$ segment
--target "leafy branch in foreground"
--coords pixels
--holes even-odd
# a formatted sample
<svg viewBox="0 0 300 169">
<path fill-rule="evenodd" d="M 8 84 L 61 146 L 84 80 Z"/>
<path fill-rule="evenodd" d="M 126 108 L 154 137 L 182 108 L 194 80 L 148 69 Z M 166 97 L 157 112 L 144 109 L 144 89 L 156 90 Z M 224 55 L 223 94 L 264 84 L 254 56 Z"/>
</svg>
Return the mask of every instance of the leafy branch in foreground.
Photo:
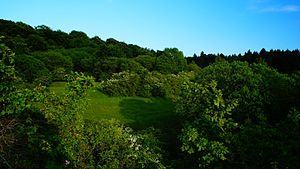
<svg viewBox="0 0 300 169">
<path fill-rule="evenodd" d="M 177 101 L 177 112 L 181 114 L 186 121 L 180 137 L 182 143 L 181 150 L 189 154 L 191 159 L 197 161 L 198 167 L 204 168 L 216 165 L 215 163 L 221 160 L 225 160 L 227 155 L 229 154 L 229 146 L 232 135 L 232 131 L 237 125 L 230 117 L 232 109 L 236 108 L 237 102 L 233 101 L 230 103 L 225 103 L 222 97 L 222 92 L 216 88 L 218 84 L 213 80 L 210 84 L 203 85 L 191 82 L 184 83 L 182 87 L 182 91 Z"/>
</svg>

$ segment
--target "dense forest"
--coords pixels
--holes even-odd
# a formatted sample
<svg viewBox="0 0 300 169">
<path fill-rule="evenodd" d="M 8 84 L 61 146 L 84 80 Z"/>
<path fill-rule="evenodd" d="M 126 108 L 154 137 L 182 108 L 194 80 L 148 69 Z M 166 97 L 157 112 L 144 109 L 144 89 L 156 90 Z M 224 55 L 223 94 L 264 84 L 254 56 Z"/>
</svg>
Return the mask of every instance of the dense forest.
<svg viewBox="0 0 300 169">
<path fill-rule="evenodd" d="M 224 54 L 207 54 L 203 52 L 187 58 L 178 48 L 167 48 L 161 51 L 157 51 L 131 44 L 127 44 L 111 38 L 104 41 L 97 36 L 90 38 L 83 32 L 74 30 L 68 33 L 43 25 L 34 27 L 24 23 L 5 20 L 0 20 L 0 93 L 0 168 L 273 168 L 300 168 L 300 51 L 296 50 L 274 50 L 248 51 L 243 54 L 225 56 Z M 87 96 L 90 90 L 96 90 L 100 93 L 113 98 L 135 97 L 157 99 L 168 112 L 172 114 L 158 124 L 143 125 L 143 121 L 134 125 L 119 119 L 87 119 L 84 114 L 90 102 Z M 56 82 L 66 82 L 65 92 L 57 93 L 51 91 L 50 86 Z M 155 113 L 156 121 L 160 121 L 159 116 L 163 116 L 163 110 Z M 127 109 L 138 104 L 127 104 Z"/>
</svg>

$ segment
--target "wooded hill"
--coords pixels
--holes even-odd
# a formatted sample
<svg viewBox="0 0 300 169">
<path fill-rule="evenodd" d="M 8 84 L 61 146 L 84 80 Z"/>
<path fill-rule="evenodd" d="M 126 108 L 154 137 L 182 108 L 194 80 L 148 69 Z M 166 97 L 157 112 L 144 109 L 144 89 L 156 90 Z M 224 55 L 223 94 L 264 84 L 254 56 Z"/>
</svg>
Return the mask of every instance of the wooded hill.
<svg viewBox="0 0 300 169">
<path fill-rule="evenodd" d="M 221 54 L 206 54 L 202 52 L 199 56 L 185 57 L 181 51 L 176 48 L 167 48 L 162 51 L 156 51 L 111 39 L 104 41 L 97 37 L 90 38 L 84 32 L 74 31 L 68 33 L 52 30 L 46 26 L 38 26 L 34 28 L 24 23 L 0 20 L 0 168 L 114 168 L 118 169 L 163 168 L 266 168 L 274 169 L 281 168 L 300 169 L 300 95 L 299 50 L 275 50 L 255 52 L 248 51 L 244 54 L 225 56 Z M 120 119 L 107 119 L 103 116 L 97 116 L 105 111 L 107 117 L 113 116 Z M 67 85 L 64 90 L 54 84 Z M 112 104 L 115 110 L 106 109 Z M 88 109 L 88 104 L 97 106 Z"/>
<path fill-rule="evenodd" d="M 97 36 L 90 38 L 83 32 L 75 30 L 69 33 L 58 30 L 53 30 L 49 27 L 44 25 L 33 27 L 24 23 L 5 20 L 0 20 L 0 30 L 1 36 L 4 36 L 3 42 L 16 53 L 16 69 L 27 82 L 42 81 L 63 80 L 59 76 L 65 72 L 75 71 L 78 72 L 84 72 L 95 77 L 97 81 L 103 80 L 109 78 L 114 73 L 125 71 L 139 72 L 143 69 L 150 71 L 157 71 L 165 74 L 170 73 L 178 73 L 182 71 L 191 70 L 202 68 L 221 60 L 234 61 L 246 61 L 249 63 L 265 63 L 283 73 L 292 73 L 300 69 L 300 53 L 298 49 L 292 51 L 274 50 L 267 51 L 263 49 L 259 52 L 254 52 L 248 51 L 243 54 L 235 54 L 227 56 L 223 54 L 206 54 L 202 51 L 200 55 L 195 54 L 191 57 L 184 57 L 182 52 L 175 48 L 168 48 L 161 51 L 155 51 L 151 49 L 139 47 L 138 45 L 128 44 L 110 38 L 105 41 Z"/>
</svg>

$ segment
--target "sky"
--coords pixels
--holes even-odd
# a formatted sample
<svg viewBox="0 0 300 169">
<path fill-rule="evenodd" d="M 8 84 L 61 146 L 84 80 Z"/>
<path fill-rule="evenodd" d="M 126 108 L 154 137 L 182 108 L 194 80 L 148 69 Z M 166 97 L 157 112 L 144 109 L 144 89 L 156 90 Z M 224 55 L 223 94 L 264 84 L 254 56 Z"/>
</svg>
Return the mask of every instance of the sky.
<svg viewBox="0 0 300 169">
<path fill-rule="evenodd" d="M 0 18 L 15 21 L 21 21 L 34 27 L 40 25 L 44 25 L 48 26 L 54 30 L 60 30 L 68 33 L 74 30 L 86 32 L 89 37 L 99 36 L 102 39 L 113 38 L 126 43 L 133 44 L 156 50 L 175 47 L 182 51 L 187 56 L 191 56 L 195 53 L 199 55 L 202 50 L 206 53 L 222 53 L 227 55 L 232 54 L 244 53 L 250 49 L 252 51 L 259 51 L 263 48 L 269 50 L 271 49 L 292 50 L 300 48 L 300 0 L 0 0 L 1 7 L 0 14 Z"/>
</svg>

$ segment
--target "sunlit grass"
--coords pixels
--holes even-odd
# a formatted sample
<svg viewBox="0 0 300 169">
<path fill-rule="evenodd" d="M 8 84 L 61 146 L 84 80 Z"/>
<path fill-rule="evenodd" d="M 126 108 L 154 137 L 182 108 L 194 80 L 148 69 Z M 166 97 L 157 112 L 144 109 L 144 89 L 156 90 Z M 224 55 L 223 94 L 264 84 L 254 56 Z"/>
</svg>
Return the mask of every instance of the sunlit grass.
<svg viewBox="0 0 300 169">
<path fill-rule="evenodd" d="M 132 97 L 109 97 L 95 89 L 92 89 L 88 91 L 87 99 L 88 101 L 87 109 L 84 115 L 85 119 L 93 120 L 110 119 L 114 118 L 134 128 L 143 129 L 151 126 L 156 127 L 163 128 L 170 125 L 174 123 L 175 116 L 173 103 L 167 99 L 161 98 L 154 98 Z M 50 90 L 58 94 L 63 93 L 65 85 L 65 82 L 55 82 L 50 86 Z"/>
</svg>

